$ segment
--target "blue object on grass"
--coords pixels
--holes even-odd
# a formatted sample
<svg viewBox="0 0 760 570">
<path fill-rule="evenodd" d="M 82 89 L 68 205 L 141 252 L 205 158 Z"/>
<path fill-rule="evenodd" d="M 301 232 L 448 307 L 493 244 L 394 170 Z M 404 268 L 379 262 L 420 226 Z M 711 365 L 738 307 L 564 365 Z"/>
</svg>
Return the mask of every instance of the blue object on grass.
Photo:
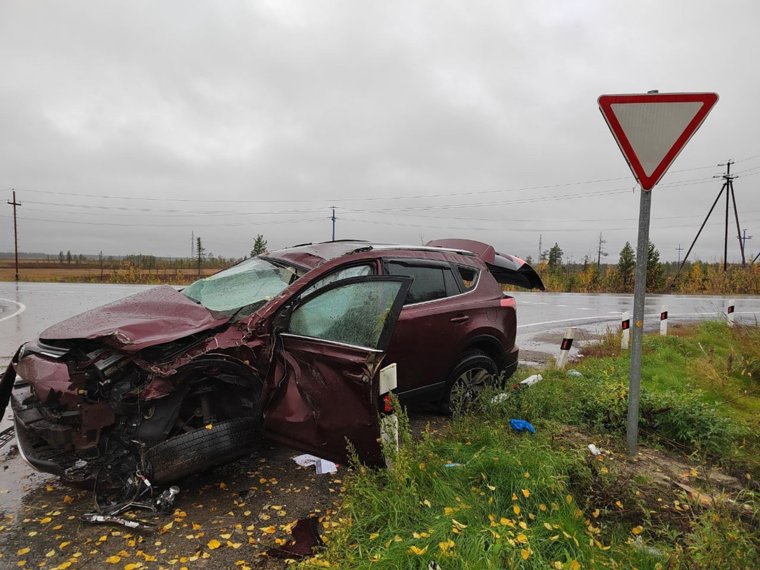
<svg viewBox="0 0 760 570">
<path fill-rule="evenodd" d="M 535 429 L 530 422 L 520 419 L 510 419 L 509 422 L 510 425 L 515 431 L 520 432 L 527 431 L 533 434 L 535 433 Z"/>
</svg>

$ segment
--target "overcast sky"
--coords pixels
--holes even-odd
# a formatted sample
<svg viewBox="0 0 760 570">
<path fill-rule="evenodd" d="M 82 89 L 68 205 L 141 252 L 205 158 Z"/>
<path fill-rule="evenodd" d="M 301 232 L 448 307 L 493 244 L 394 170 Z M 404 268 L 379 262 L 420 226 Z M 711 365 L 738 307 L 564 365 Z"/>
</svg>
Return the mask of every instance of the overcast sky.
<svg viewBox="0 0 760 570">
<path fill-rule="evenodd" d="M 331 238 L 330 207 L 336 206 L 336 237 L 414 243 L 448 236 L 491 242 L 499 250 L 527 258 L 558 242 L 568 259 L 595 258 L 600 231 L 613 263 L 626 240 L 635 245 L 640 193 L 597 107 L 597 96 L 606 93 L 716 91 L 720 101 L 653 194 L 651 237 L 665 260 L 676 260 L 678 245 L 687 249 L 722 186 L 718 164 L 734 158 L 736 198 L 750 253 L 760 251 L 760 103 L 760 75 L 758 71 L 760 3 L 689 1 L 449 1 L 411 2 L 309 1 L 44 2 L 4 0 L 0 3 L 0 188 L 8 200 L 17 191 L 21 251 L 189 256 L 192 231 L 214 255 L 243 256 L 250 250 L 254 235 L 263 233 L 271 249 Z M 695 248 L 696 257 L 713 261 L 722 257 L 725 202 L 721 202 Z M 13 249 L 11 206 L 2 205 L 0 252 Z M 729 262 L 740 259 L 734 219 L 729 227 Z"/>
</svg>

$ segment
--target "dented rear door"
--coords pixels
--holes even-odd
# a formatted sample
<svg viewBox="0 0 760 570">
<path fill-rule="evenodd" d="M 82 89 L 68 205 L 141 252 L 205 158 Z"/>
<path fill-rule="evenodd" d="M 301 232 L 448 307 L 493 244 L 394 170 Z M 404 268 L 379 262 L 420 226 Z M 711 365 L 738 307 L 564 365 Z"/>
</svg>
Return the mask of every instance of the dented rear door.
<svg viewBox="0 0 760 570">
<path fill-rule="evenodd" d="M 272 364 L 266 383 L 275 388 L 265 414 L 265 428 L 270 439 L 336 462 L 346 462 L 349 442 L 364 463 L 375 465 L 383 464 L 379 438 L 379 371 L 386 348 L 411 282 L 411 278 L 395 276 L 365 276 L 336 282 L 314 292 L 300 300 L 284 319 L 284 324 L 277 335 Z"/>
</svg>

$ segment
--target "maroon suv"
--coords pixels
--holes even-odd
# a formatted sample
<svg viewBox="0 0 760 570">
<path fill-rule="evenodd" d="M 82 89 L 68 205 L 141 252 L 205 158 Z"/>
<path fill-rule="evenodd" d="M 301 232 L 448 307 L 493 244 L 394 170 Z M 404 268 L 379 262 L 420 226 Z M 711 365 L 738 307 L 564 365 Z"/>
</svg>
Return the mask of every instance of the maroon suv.
<svg viewBox="0 0 760 570">
<path fill-rule="evenodd" d="M 503 371 L 509 377 L 517 365 L 515 301 L 502 292 L 501 283 L 544 289 L 539 277 L 523 260 L 496 252 L 490 245 L 467 240 L 440 240 L 424 246 L 383 245 L 355 240 L 302 245 L 251 258 L 178 291 L 168 286 L 154 288 L 60 322 L 18 350 L 0 383 L 0 413 L 12 404 L 20 453 L 34 468 L 58 475 L 70 483 L 100 481 L 117 485 L 137 473 L 161 484 L 247 454 L 263 436 L 334 461 L 345 461 L 348 440 L 364 462 L 381 465 L 380 425 L 382 415 L 390 412 L 388 392 L 394 389 L 401 401 L 431 404 L 446 412 L 469 399 Z"/>
</svg>

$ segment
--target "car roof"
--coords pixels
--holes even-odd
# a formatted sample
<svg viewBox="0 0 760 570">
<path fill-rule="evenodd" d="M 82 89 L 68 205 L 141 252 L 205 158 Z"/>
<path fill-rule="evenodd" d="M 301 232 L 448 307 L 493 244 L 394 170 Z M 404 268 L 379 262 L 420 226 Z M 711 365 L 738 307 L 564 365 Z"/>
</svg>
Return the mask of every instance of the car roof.
<svg viewBox="0 0 760 570">
<path fill-rule="evenodd" d="M 396 251 L 412 251 L 429 252 L 452 253 L 469 256 L 475 256 L 472 252 L 466 250 L 418 245 L 390 244 L 378 243 L 360 240 L 339 240 L 327 242 L 302 244 L 276 251 L 264 256 L 288 261 L 294 264 L 310 269 L 314 268 L 326 262 L 354 253 L 363 253 L 373 251 L 391 252 Z"/>
</svg>

